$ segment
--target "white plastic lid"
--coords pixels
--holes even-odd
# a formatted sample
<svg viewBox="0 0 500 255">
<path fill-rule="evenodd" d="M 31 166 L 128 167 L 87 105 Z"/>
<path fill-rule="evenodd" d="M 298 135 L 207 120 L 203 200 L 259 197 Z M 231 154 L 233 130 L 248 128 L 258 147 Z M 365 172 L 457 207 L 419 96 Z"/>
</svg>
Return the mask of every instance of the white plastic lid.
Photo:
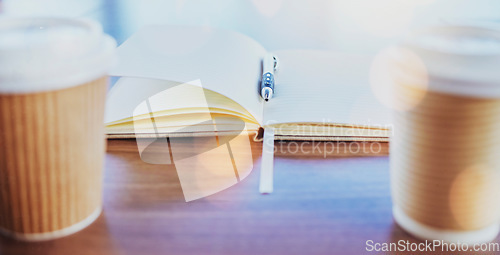
<svg viewBox="0 0 500 255">
<path fill-rule="evenodd" d="M 406 78 L 413 76 L 417 81 L 428 80 L 428 85 L 421 82 L 408 82 L 412 85 L 425 85 L 426 89 L 435 91 L 468 96 L 489 97 L 500 97 L 500 30 L 491 27 L 466 25 L 462 26 L 442 26 L 425 29 L 415 33 L 402 43 L 402 48 L 414 54 L 424 64 L 426 77 L 415 77 L 423 74 L 422 70 L 417 70 L 413 68 L 420 65 L 407 58 L 408 54 L 399 54 L 394 58 Z"/>
<path fill-rule="evenodd" d="M 49 18 L 0 18 L 0 93 L 26 93 L 55 90 L 80 85 L 105 75 L 114 62 L 116 43 L 114 39 L 103 33 L 101 25 L 95 21 L 79 19 Z"/>
</svg>

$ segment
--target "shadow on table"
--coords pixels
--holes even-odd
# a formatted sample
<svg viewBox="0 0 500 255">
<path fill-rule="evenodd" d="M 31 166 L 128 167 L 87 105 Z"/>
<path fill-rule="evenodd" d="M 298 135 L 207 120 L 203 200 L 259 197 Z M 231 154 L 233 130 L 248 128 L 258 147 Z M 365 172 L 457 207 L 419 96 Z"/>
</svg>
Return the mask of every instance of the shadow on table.
<svg viewBox="0 0 500 255">
<path fill-rule="evenodd" d="M 472 251 L 473 245 L 467 246 L 470 250 L 459 250 L 458 246 L 450 245 L 441 245 L 433 246 L 432 243 L 434 241 L 424 241 L 420 240 L 405 232 L 402 228 L 397 225 L 397 223 L 393 222 L 392 229 L 392 233 L 391 238 L 389 242 L 399 244 L 398 242 L 403 244 L 399 246 L 400 248 L 404 247 L 405 251 L 401 249 L 395 251 L 385 252 L 388 254 L 498 254 L 498 252 L 490 251 Z M 493 241 L 494 242 L 498 242 L 498 239 Z"/>
<path fill-rule="evenodd" d="M 83 230 L 72 235 L 51 241 L 37 242 L 30 242 L 18 241 L 4 236 L 0 236 L 0 254 L 11 255 L 36 255 L 45 254 L 56 255 L 81 254 L 77 251 L 85 250 L 85 254 L 103 254 L 103 251 L 110 255 L 119 254 L 123 254 L 107 227 L 108 226 L 107 222 L 106 211 L 103 211 L 99 218 L 92 224 Z"/>
</svg>

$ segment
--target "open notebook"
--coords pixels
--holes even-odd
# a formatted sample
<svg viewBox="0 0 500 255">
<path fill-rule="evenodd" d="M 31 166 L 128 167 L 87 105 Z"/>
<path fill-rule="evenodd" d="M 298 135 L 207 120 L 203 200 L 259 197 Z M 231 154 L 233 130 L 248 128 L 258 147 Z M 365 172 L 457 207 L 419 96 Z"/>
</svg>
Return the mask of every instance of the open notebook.
<svg viewBox="0 0 500 255">
<path fill-rule="evenodd" d="M 159 26 L 144 27 L 118 48 L 119 63 L 110 75 L 121 77 L 109 93 L 106 116 L 106 131 L 109 138 L 123 138 L 169 136 L 194 136 L 239 133 L 243 125 L 247 131 L 258 133 L 261 127 L 272 127 L 277 140 L 387 141 L 389 134 L 389 111 L 374 97 L 369 84 L 369 71 L 372 57 L 334 52 L 306 50 L 280 50 L 272 52 L 279 58 L 279 68 L 275 74 L 275 93 L 270 101 L 264 102 L 259 93 L 260 80 L 262 76 L 262 59 L 268 51 L 253 39 L 238 33 L 199 27 Z M 155 120 L 153 124 L 149 120 L 153 115 Z"/>
</svg>

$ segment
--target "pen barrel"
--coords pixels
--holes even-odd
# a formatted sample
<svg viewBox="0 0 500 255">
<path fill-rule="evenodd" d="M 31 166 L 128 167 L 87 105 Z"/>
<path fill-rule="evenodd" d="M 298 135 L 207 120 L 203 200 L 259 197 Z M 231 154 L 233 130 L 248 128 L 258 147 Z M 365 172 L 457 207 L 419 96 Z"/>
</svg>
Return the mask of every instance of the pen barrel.
<svg viewBox="0 0 500 255">
<path fill-rule="evenodd" d="M 262 66 L 263 70 L 263 74 L 270 73 L 273 75 L 274 75 L 275 65 L 275 59 L 273 54 L 267 53 L 263 59 Z"/>
<path fill-rule="evenodd" d="M 269 73 L 264 73 L 262 78 L 260 92 L 261 90 L 261 95 L 263 99 L 267 101 L 268 100 L 272 98 L 274 93 L 274 75 L 268 72 Z"/>
<path fill-rule="evenodd" d="M 263 74 L 261 82 L 260 92 L 263 99 L 268 100 L 273 96 L 274 92 L 274 82 L 275 84 L 274 75 L 275 65 L 276 63 L 275 58 L 273 54 L 268 53 L 263 59 L 262 66 L 263 70 Z"/>
<path fill-rule="evenodd" d="M 274 82 L 275 84 L 274 75 L 272 73 L 266 72 L 268 73 L 264 73 L 262 78 L 261 85 L 261 90 L 266 87 L 271 88 L 273 91 L 274 89 Z"/>
</svg>

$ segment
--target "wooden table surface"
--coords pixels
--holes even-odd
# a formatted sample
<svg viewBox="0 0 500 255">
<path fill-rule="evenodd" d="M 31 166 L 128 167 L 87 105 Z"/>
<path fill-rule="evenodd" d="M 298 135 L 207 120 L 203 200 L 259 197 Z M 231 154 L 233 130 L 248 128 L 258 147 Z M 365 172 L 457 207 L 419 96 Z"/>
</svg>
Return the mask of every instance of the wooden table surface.
<svg viewBox="0 0 500 255">
<path fill-rule="evenodd" d="M 402 231 L 393 224 L 389 191 L 387 144 L 382 144 L 381 156 L 368 157 L 364 154 L 345 156 L 342 149 L 324 159 L 322 155 L 277 155 L 275 162 L 275 192 L 270 195 L 262 195 L 258 193 L 261 143 L 251 142 L 254 165 L 252 173 L 240 183 L 224 191 L 200 200 L 185 202 L 176 170 L 174 165 L 151 165 L 141 160 L 134 140 L 115 140 L 108 143 L 104 182 L 104 211 L 98 220 L 88 228 L 74 235 L 54 241 L 35 243 L 16 242 L 2 237 L 0 243 L 0 254 L 70 254 L 130 254 L 322 254 L 340 251 L 358 253 L 364 251 L 366 239 L 389 240 L 395 235 L 400 236 Z"/>
<path fill-rule="evenodd" d="M 338 252 L 357 254 L 364 251 L 366 240 L 388 241 L 394 238 L 409 238 L 392 222 L 389 186 L 387 144 L 382 144 L 383 148 L 379 156 L 368 157 L 364 154 L 346 156 L 341 149 L 323 159 L 323 155 L 277 155 L 275 161 L 275 192 L 270 195 L 262 195 L 258 193 L 261 143 L 251 142 L 254 168 L 251 174 L 237 185 L 209 197 L 190 202 L 185 201 L 174 165 L 151 165 L 141 160 L 134 140 L 115 140 L 108 142 L 104 182 L 104 211 L 96 222 L 84 230 L 71 236 L 54 241 L 35 243 L 24 243 L 0 237 L 0 254 L 331 254 Z"/>
<path fill-rule="evenodd" d="M 363 153 L 347 154 L 342 150 L 349 144 L 335 144 L 339 149 L 326 155 L 317 153 L 311 155 L 278 153 L 275 159 L 275 193 L 261 196 L 258 191 L 261 148 L 261 143 L 251 142 L 254 168 L 250 175 L 238 184 L 214 195 L 190 202 L 185 202 L 176 170 L 174 165 L 155 165 L 146 163 L 141 160 L 134 140 L 109 140 L 106 158 L 104 184 L 104 211 L 95 223 L 78 233 L 58 240 L 38 243 L 26 243 L 0 237 L 0 254 L 152 254 L 342 254 L 358 254 L 366 252 L 366 241 L 385 242 L 400 240 L 414 240 L 393 223 L 389 184 L 388 143 L 380 143 L 382 150 L 376 155 Z M 305 150 L 312 149 L 309 144 L 305 144 Z"/>
<path fill-rule="evenodd" d="M 262 195 L 258 192 L 260 163 L 262 143 L 251 142 L 254 168 L 248 177 L 238 184 L 211 196 L 190 202 L 185 202 L 175 165 L 154 165 L 143 162 L 138 153 L 135 140 L 114 140 L 108 142 L 108 149 L 106 157 L 104 183 L 104 209 L 102 215 L 89 227 L 73 235 L 53 241 L 33 243 L 20 242 L 0 236 L 0 254 L 16 255 L 43 254 L 62 255 L 93 254 L 147 255 L 154 254 L 196 255 L 205 254 L 266 254 L 368 254 L 366 242 L 372 240 L 379 243 L 396 242 L 404 239 L 414 243 L 418 242 L 394 223 L 391 210 L 389 175 L 388 144 L 380 143 L 380 152 L 372 153 L 344 151 L 351 143 L 333 143 L 333 153 L 314 152 L 311 143 L 303 145 L 304 152 L 291 155 L 278 151 L 275 160 L 275 192 L 269 195 Z M 185 149 L 195 147 L 197 142 L 187 141 Z M 293 142 L 292 146 L 301 146 L 302 142 Z M 279 146 L 288 146 L 289 142 Z"/>
</svg>

